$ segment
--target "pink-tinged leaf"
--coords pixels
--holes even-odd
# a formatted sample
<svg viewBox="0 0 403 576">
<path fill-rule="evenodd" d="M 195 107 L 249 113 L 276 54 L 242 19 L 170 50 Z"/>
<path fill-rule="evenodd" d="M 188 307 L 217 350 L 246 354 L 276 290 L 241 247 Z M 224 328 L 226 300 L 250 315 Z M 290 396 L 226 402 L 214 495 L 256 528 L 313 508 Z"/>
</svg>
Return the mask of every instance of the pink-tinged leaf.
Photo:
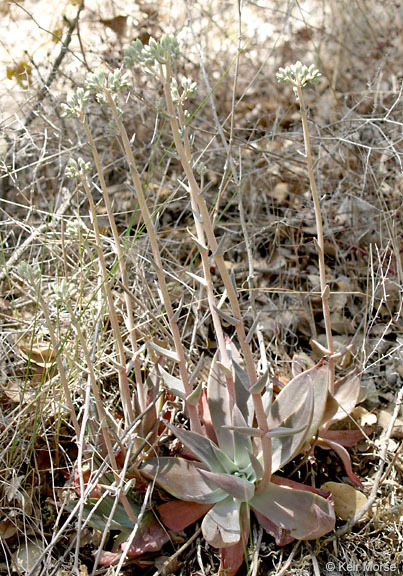
<svg viewBox="0 0 403 576">
<path fill-rule="evenodd" d="M 226 494 L 214 484 L 203 477 L 200 473 L 200 469 L 205 468 L 202 464 L 190 461 L 177 457 L 161 457 L 150 459 L 144 462 L 140 469 L 141 473 L 148 478 L 155 480 L 158 485 L 172 495 L 180 500 L 207 504 L 214 503 L 226 497 Z"/>
<path fill-rule="evenodd" d="M 219 574 L 225 574 L 225 576 L 235 576 L 242 565 L 244 561 L 245 557 L 244 546 L 241 540 L 237 544 L 224 548 L 220 548 L 220 565 Z"/>
<path fill-rule="evenodd" d="M 327 499 L 329 495 L 329 492 L 324 492 L 318 488 L 312 487 L 290 479 L 281 477 L 272 474 L 271 481 L 272 483 L 277 485 L 305 491 L 311 492 L 320 496 L 323 498 Z"/>
<path fill-rule="evenodd" d="M 344 419 L 350 414 L 357 404 L 360 393 L 361 381 L 358 368 L 348 374 L 343 378 L 339 380 L 335 383 L 335 388 L 333 396 L 337 402 L 339 407 L 337 413 L 332 418 L 331 422 L 333 423 Z"/>
<path fill-rule="evenodd" d="M 231 546 L 239 542 L 241 537 L 240 528 L 240 510 L 241 502 L 228 496 L 227 498 L 216 504 L 209 510 L 204 519 L 202 525 L 203 536 L 209 544 L 215 547 L 220 548 Z"/>
<path fill-rule="evenodd" d="M 272 473 L 281 468 L 297 454 L 300 452 L 306 440 L 306 431 L 310 426 L 314 409 L 314 393 L 312 387 L 308 387 L 306 396 L 303 402 L 295 412 L 291 412 L 288 418 L 284 421 L 284 426 L 292 428 L 301 428 L 301 432 L 293 435 L 277 437 L 272 437 Z M 292 402 L 289 398 L 288 402 Z M 274 401 L 273 407 L 276 403 Z"/>
<path fill-rule="evenodd" d="M 258 521 L 264 529 L 274 537 L 275 541 L 278 546 L 284 546 L 292 542 L 295 539 L 290 535 L 289 531 L 285 530 L 273 522 L 268 518 L 259 513 L 256 509 L 254 513 Z"/>
<path fill-rule="evenodd" d="M 200 470 L 200 473 L 208 480 L 214 483 L 229 495 L 243 502 L 247 502 L 253 497 L 255 490 L 254 483 L 247 480 L 247 479 L 232 475 L 215 473 L 204 470 Z"/>
<path fill-rule="evenodd" d="M 180 532 L 195 522 L 206 514 L 210 510 L 213 505 L 211 504 L 201 504 L 194 502 L 186 502 L 178 500 L 167 502 L 157 507 L 157 510 L 163 524 L 169 529 L 175 532 Z"/>
<path fill-rule="evenodd" d="M 99 565 L 108 567 L 117 564 L 122 554 L 116 552 L 102 551 L 100 555 L 98 563 Z"/>
<path fill-rule="evenodd" d="M 335 527 L 335 517 L 333 505 L 330 499 L 326 499 L 311 492 L 303 490 L 296 490 L 271 483 L 262 493 L 256 494 L 249 503 L 252 509 L 262 515 L 281 528 L 288 531 L 293 538 L 303 540 L 316 539 L 330 532 Z"/>
<path fill-rule="evenodd" d="M 328 439 L 324 439 L 323 440 L 321 436 L 318 440 L 317 445 L 322 448 L 328 449 L 332 449 L 339 456 L 342 461 L 347 475 L 353 483 L 362 489 L 364 489 L 362 484 L 358 476 L 353 473 L 350 455 L 344 447 L 336 442 L 332 441 Z"/>
<path fill-rule="evenodd" d="M 213 425 L 208 405 L 207 396 L 207 391 L 203 389 L 202 393 L 199 406 L 201 413 L 201 420 L 203 425 L 204 425 L 207 437 L 211 440 L 216 444 L 218 444 L 218 442 L 215 431 Z"/>
<path fill-rule="evenodd" d="M 329 366 L 321 361 L 317 365 L 293 378 L 281 391 L 273 403 L 269 418 L 269 424 L 270 428 L 275 428 L 280 426 L 294 413 L 301 407 L 306 400 L 308 390 L 313 389 L 314 399 L 314 407 L 312 419 L 308 429 L 306 430 L 305 441 L 309 441 L 314 436 L 321 425 L 326 406 L 328 394 L 329 370 Z"/>
<path fill-rule="evenodd" d="M 333 417 L 337 412 L 339 408 L 339 406 L 337 402 L 334 397 L 329 394 L 328 395 L 328 396 L 325 409 L 322 420 L 322 427 L 326 425 L 328 427 L 330 424 L 331 420 Z"/>
<path fill-rule="evenodd" d="M 329 440 L 345 447 L 350 447 L 354 446 L 359 442 L 365 438 L 364 433 L 359 430 L 328 430 L 320 433 L 320 438 L 325 440 Z M 367 427 L 364 431 L 366 435 L 370 434 L 372 431 L 372 427 Z"/>
<path fill-rule="evenodd" d="M 241 515 L 243 527 L 243 538 L 235 545 L 223 548 L 220 549 L 220 563 L 219 574 L 222 574 L 226 576 L 235 576 L 245 559 L 245 550 L 249 537 L 249 520 L 246 508 L 241 510 Z"/>
<path fill-rule="evenodd" d="M 85 491 L 90 483 L 91 483 L 91 479 L 94 475 L 91 469 L 84 467 L 82 472 L 83 484 Z M 96 499 L 102 497 L 103 489 L 99 483 L 95 484 L 95 486 L 92 482 L 93 487 L 87 497 Z M 74 488 L 78 495 L 81 495 L 80 480 L 80 476 L 78 466 L 76 466 L 74 470 L 74 475 L 73 484 Z"/>
<path fill-rule="evenodd" d="M 218 445 L 230 459 L 234 459 L 234 445 L 233 432 L 225 428 L 226 425 L 232 425 L 232 401 L 229 395 L 225 374 L 219 365 L 220 357 L 220 353 L 218 349 L 214 356 L 211 366 L 208 378 L 207 395 L 210 414 L 218 441 Z"/>
<path fill-rule="evenodd" d="M 148 512 L 144 515 L 137 532 L 130 546 L 127 549 L 127 543 L 122 543 L 121 548 L 123 552 L 126 551 L 129 556 L 139 556 L 143 554 L 156 552 L 161 549 L 162 546 L 169 541 L 169 537 L 165 529 L 156 519 L 152 512 Z"/>
<path fill-rule="evenodd" d="M 248 375 L 244 369 L 240 365 L 239 353 L 234 356 L 232 353 L 233 375 L 235 396 L 236 400 L 236 404 L 241 412 L 248 426 L 252 426 L 254 417 L 254 407 L 253 400 L 249 388 L 250 384 Z"/>
</svg>

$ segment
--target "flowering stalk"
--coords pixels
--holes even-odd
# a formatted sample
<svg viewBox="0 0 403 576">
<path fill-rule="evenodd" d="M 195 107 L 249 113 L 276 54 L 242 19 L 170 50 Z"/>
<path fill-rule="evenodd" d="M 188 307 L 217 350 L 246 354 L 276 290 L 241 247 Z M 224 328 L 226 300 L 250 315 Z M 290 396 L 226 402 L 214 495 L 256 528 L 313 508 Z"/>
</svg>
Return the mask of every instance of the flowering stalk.
<svg viewBox="0 0 403 576">
<path fill-rule="evenodd" d="M 173 309 L 163 269 L 163 265 L 159 249 L 156 231 L 144 194 L 142 184 L 126 130 L 123 124 L 120 111 L 116 103 L 116 92 L 110 78 L 106 80 L 102 72 L 89 76 L 88 85 L 91 90 L 98 90 L 97 97 L 109 105 L 113 118 L 121 139 L 129 167 L 133 185 L 149 238 L 154 260 L 158 281 L 171 330 L 174 342 L 176 357 L 180 374 L 187 396 L 191 396 L 193 389 L 187 368 L 185 354 L 177 321 L 177 315 Z M 201 426 L 196 406 L 188 403 L 189 416 L 193 430 L 201 433 Z M 122 79 L 119 88 L 124 87 L 124 79 Z"/>
<path fill-rule="evenodd" d="M 89 202 L 96 241 L 97 252 L 101 267 L 111 324 L 119 358 L 119 387 L 125 419 L 126 428 L 134 419 L 134 414 L 127 374 L 124 347 L 114 304 L 109 284 L 109 275 L 102 250 L 101 236 L 98 225 L 95 205 L 87 178 L 87 174 L 90 168 L 90 163 L 85 163 L 81 158 L 77 163 L 74 159 L 70 159 L 66 173 L 68 177 L 73 178 L 77 177 L 81 180 Z M 103 175 L 103 170 L 95 144 L 85 116 L 84 107 L 90 95 L 81 88 L 77 90 L 76 98 L 70 97 L 62 107 L 66 116 L 80 119 L 84 128 L 94 159 L 100 180 L 101 188 L 114 236 L 116 250 L 118 255 L 119 267 L 123 284 L 127 284 L 127 278 L 117 230 L 115 224 L 105 181 Z M 138 356 L 131 300 L 127 297 L 129 330 L 133 350 L 136 380 L 138 394 L 141 399 L 143 394 Z"/>
<path fill-rule="evenodd" d="M 323 225 L 321 210 L 314 172 L 307 116 L 303 93 L 303 88 L 308 82 L 315 83 L 318 81 L 321 75 L 318 69 L 312 64 L 309 68 L 298 62 L 285 68 L 280 68 L 277 74 L 277 78 L 279 82 L 288 82 L 292 84 L 294 92 L 299 103 L 304 137 L 305 154 L 311 191 L 313 200 L 317 232 L 317 245 L 319 264 L 321 297 L 323 314 L 325 326 L 327 342 L 327 348 L 326 352 L 329 358 L 329 391 L 332 395 L 334 391 L 335 364 L 334 351 L 329 304 L 328 300 L 330 293 L 329 286 L 326 281 L 326 272 L 324 256 L 324 248 Z"/>
<path fill-rule="evenodd" d="M 230 322 L 235 328 L 244 359 L 250 387 L 258 382 L 251 349 L 248 342 L 235 286 L 226 266 L 224 258 L 224 250 L 221 243 L 217 240 L 203 192 L 197 182 L 192 165 L 186 131 L 179 105 L 179 119 L 182 125 L 179 124 L 174 101 L 179 99 L 178 84 L 172 77 L 171 70 L 172 65 L 179 55 L 179 46 L 177 40 L 171 36 L 164 36 L 159 44 L 151 38 L 148 46 L 143 46 L 140 41 L 133 42 L 126 52 L 125 63 L 128 67 L 132 67 L 136 62 L 140 63 L 162 82 L 167 113 L 176 149 L 188 182 L 188 189 L 191 200 L 198 237 L 202 250 L 202 259 L 212 315 L 218 338 L 222 337 L 221 323 L 217 321 L 217 309 L 214 303 L 211 277 L 209 271 L 207 250 L 204 249 L 204 238 L 208 239 L 207 243 L 222 279 L 229 300 L 232 316 L 226 315 L 226 320 Z M 252 394 L 257 422 L 261 432 L 261 442 L 263 455 L 264 471 L 258 490 L 264 490 L 270 481 L 271 473 L 271 438 L 266 435 L 269 429 L 260 391 Z M 184 93 L 193 90 L 195 85 L 186 80 L 182 85 Z M 228 358 L 225 352 L 223 360 L 225 365 Z M 220 350 L 225 347 L 221 343 Z"/>
</svg>

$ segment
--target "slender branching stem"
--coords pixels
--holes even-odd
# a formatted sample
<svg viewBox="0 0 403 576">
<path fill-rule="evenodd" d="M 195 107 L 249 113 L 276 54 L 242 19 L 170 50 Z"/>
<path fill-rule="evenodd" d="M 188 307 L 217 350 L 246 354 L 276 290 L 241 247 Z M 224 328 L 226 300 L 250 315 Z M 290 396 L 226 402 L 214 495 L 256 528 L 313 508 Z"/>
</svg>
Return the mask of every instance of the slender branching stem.
<svg viewBox="0 0 403 576">
<path fill-rule="evenodd" d="M 224 284 L 230 304 L 232 314 L 236 322 L 235 329 L 244 358 L 250 386 L 256 382 L 257 376 L 250 347 L 246 340 L 246 334 L 236 291 L 224 260 L 224 256 L 217 250 L 219 245 L 215 235 L 214 229 L 203 193 L 198 184 L 193 170 L 191 160 L 186 153 L 185 147 L 183 143 L 170 87 L 171 72 L 169 63 L 166 63 L 162 80 L 163 84 L 165 100 L 175 146 L 188 182 L 190 195 L 194 203 L 198 208 L 198 214 L 195 219 L 199 221 L 203 228 L 210 249 Z M 263 436 L 262 441 L 262 449 L 265 475 L 258 489 L 263 491 L 270 479 L 271 473 L 271 439 Z M 253 398 L 257 423 L 263 433 L 268 431 L 267 417 L 264 410 L 261 394 L 253 394 Z"/>
<path fill-rule="evenodd" d="M 324 256 L 324 244 L 323 227 L 321 210 L 314 172 L 307 117 L 302 88 L 301 84 L 295 83 L 299 102 L 302 122 L 307 166 L 314 207 L 317 232 L 318 255 L 319 261 L 320 283 L 322 306 L 327 342 L 327 346 L 329 357 L 329 372 L 330 376 L 329 385 L 329 390 L 332 394 L 334 390 L 334 384 L 335 362 L 333 356 L 334 351 L 329 304 L 328 300 L 330 291 L 326 281 L 326 272 Z"/>
<path fill-rule="evenodd" d="M 127 133 L 121 119 L 114 100 L 110 91 L 105 88 L 105 94 L 121 139 L 130 171 L 133 184 L 139 205 L 147 231 L 153 255 L 160 290 L 170 326 L 177 356 L 180 375 L 182 381 L 187 395 L 191 394 L 193 390 L 190 380 L 186 363 L 185 353 L 180 332 L 171 301 L 169 291 L 167 286 L 155 228 L 149 211 L 142 184 L 138 171 Z M 201 426 L 196 407 L 188 405 L 189 416 L 191 423 L 192 429 L 197 432 L 202 433 Z"/>
<path fill-rule="evenodd" d="M 67 299 L 65 303 L 82 348 L 86 362 L 92 390 L 94 397 L 100 425 L 103 437 L 111 464 L 111 468 L 118 486 L 121 481 L 115 456 L 109 432 L 108 419 L 103 404 L 99 389 L 97 380 L 84 334 L 81 328 L 80 323 L 69 301 Z M 137 520 L 125 494 L 122 491 L 120 498 L 127 514 L 131 521 L 135 524 Z"/>
<path fill-rule="evenodd" d="M 139 404 L 141 412 L 145 409 L 146 405 L 145 395 L 142 380 L 140 360 L 139 356 L 134 318 L 133 303 L 127 291 L 129 287 L 128 277 L 125 259 L 121 246 L 119 235 L 116 224 L 108 191 L 103 173 L 103 170 L 97 149 L 84 114 L 82 117 L 84 127 L 91 149 L 99 178 L 102 193 L 113 237 L 118 263 L 120 278 L 123 285 L 127 290 L 124 291 L 124 299 L 127 313 L 126 318 L 127 327 L 133 355 L 134 371 Z M 128 404 L 126 407 L 128 414 L 132 417 L 132 411 L 129 391 L 125 390 L 124 395 Z"/>
<path fill-rule="evenodd" d="M 214 294 L 213 285 L 211 274 L 207 247 L 201 248 L 205 246 L 205 235 L 202 223 L 196 218 L 194 218 L 196 232 L 198 241 L 204 276 L 206 283 L 207 298 L 219 349 L 221 354 L 221 360 L 225 366 L 231 367 L 226 346 L 224 334 L 220 317 L 217 311 L 217 305 L 216 298 Z M 187 127 L 181 103 L 179 101 L 178 108 L 179 116 L 184 136 L 184 150 L 187 163 L 191 165 L 191 151 Z M 193 213 L 198 212 L 198 206 L 193 193 L 190 197 Z"/>
<path fill-rule="evenodd" d="M 96 242 L 96 247 L 102 273 L 104 289 L 107 300 L 110 320 L 120 363 L 118 375 L 119 379 L 119 386 L 125 418 L 126 427 L 129 426 L 134 419 L 134 415 L 130 397 L 130 392 L 126 368 L 125 353 L 118 320 L 109 283 L 110 276 L 107 269 L 104 256 L 102 249 L 102 242 L 97 217 L 96 209 L 92 194 L 88 183 L 84 175 L 81 180 L 89 202 Z M 87 124 L 84 120 L 84 127 L 88 128 Z"/>
</svg>

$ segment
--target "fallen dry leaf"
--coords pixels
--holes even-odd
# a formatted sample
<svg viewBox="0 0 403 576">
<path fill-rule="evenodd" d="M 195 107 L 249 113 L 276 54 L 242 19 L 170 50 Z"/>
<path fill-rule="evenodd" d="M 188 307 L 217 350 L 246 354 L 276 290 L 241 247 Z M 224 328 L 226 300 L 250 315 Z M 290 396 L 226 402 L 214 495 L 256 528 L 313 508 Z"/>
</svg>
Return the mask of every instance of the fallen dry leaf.
<svg viewBox="0 0 403 576">
<path fill-rule="evenodd" d="M 105 26 L 109 28 L 119 36 L 124 36 L 126 31 L 127 25 L 127 16 L 119 15 L 115 17 L 110 19 L 100 19 L 100 22 Z"/>
<path fill-rule="evenodd" d="M 6 519 L 0 521 L 0 538 L 5 540 L 13 536 L 17 533 L 18 529 L 16 523 L 6 518 Z"/>
<path fill-rule="evenodd" d="M 50 342 L 43 341 L 39 341 L 39 340 L 34 343 L 21 341 L 18 346 L 22 357 L 39 366 L 49 368 L 54 364 L 56 354 L 52 348 Z"/>
<path fill-rule="evenodd" d="M 378 423 L 384 430 L 384 431 L 388 430 L 392 417 L 392 413 L 386 410 L 380 410 L 378 414 Z M 403 420 L 398 417 L 395 422 L 392 430 L 391 437 L 400 439 L 403 438 Z"/>
<path fill-rule="evenodd" d="M 373 412 L 368 411 L 367 409 L 362 406 L 358 406 L 352 411 L 351 415 L 354 420 L 358 422 L 358 424 L 362 427 L 368 426 L 372 426 L 377 423 L 377 415 Z"/>
</svg>

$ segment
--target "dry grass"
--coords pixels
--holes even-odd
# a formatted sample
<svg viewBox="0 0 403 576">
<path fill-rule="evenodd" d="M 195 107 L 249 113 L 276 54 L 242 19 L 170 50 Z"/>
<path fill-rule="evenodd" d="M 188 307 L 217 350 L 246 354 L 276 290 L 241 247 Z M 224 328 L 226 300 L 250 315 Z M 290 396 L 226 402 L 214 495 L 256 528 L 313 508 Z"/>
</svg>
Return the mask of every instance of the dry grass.
<svg viewBox="0 0 403 576">
<path fill-rule="evenodd" d="M 182 42 L 181 72 L 197 81 L 200 89 L 192 102 L 193 155 L 207 166 L 205 198 L 214 214 L 217 231 L 227 235 L 226 263 L 233 270 L 247 324 L 260 312 L 259 338 L 254 343 L 257 358 L 264 347 L 274 379 L 287 382 L 296 353 L 308 362 L 319 358 L 311 339 L 324 342 L 313 210 L 304 158 L 299 114 L 292 91 L 276 84 L 276 69 L 297 59 L 317 63 L 324 76 L 320 86 L 307 92 L 312 140 L 325 223 L 327 273 L 332 293 L 330 304 L 336 346 L 352 345 L 338 371 L 357 365 L 368 394 L 364 406 L 379 418 L 369 438 L 351 450 L 354 469 L 369 492 L 372 488 L 382 449 L 382 411 L 391 411 L 402 383 L 401 293 L 403 276 L 401 236 L 402 224 L 401 19 L 398 2 L 328 0 L 293 3 L 282 1 L 244 3 L 241 40 L 236 2 L 190 3 L 191 27 L 182 2 L 169 2 L 162 8 L 150 2 L 111 2 L 99 9 L 96 2 L 87 2 L 63 59 L 45 97 L 37 98 L 60 52 L 60 44 L 49 41 L 57 20 L 40 20 L 35 2 L 25 1 L 8 7 L 9 30 L 29 30 L 27 54 L 21 54 L 13 36 L 4 38 L 2 74 L 26 63 L 19 86 L 11 71 L 0 96 L 2 119 L 0 198 L 1 278 L 0 307 L 0 500 L 3 513 L 0 523 L 1 574 L 29 572 L 25 555 L 32 559 L 46 550 L 36 574 L 64 574 L 91 571 L 100 535 L 86 526 L 77 542 L 75 518 L 66 523 L 77 451 L 74 428 L 70 425 L 43 309 L 15 271 L 22 259 L 41 268 L 40 288 L 63 352 L 69 387 L 78 412 L 84 408 L 87 370 L 78 337 L 67 314 L 55 302 L 54 287 L 63 277 L 75 285 L 78 294 L 72 304 L 87 343 L 104 404 L 117 431 L 121 429 L 121 411 L 113 336 L 102 292 L 96 243 L 85 196 L 63 173 L 69 156 L 92 159 L 81 127 L 61 117 L 60 105 L 69 90 L 83 83 L 85 67 L 119 66 L 123 48 L 134 37 L 160 36 L 162 31 L 176 33 Z M 135 133 L 134 152 L 144 177 L 149 208 L 155 212 L 164 270 L 175 306 L 182 302 L 180 329 L 190 365 L 195 366 L 202 353 L 207 357 L 200 378 L 205 378 L 216 344 L 205 293 L 186 272 L 200 275 L 200 264 L 188 231 L 194 227 L 188 197 L 178 182 L 184 175 L 171 147 L 171 136 L 164 118 L 155 114 L 155 83 L 139 73 L 124 118 L 129 135 Z M 384 575 L 403 551 L 401 428 L 392 431 L 392 440 L 385 455 L 384 472 L 370 517 L 336 540 L 278 548 L 270 537 L 253 528 L 249 574 L 364 574 L 364 561 L 385 565 L 378 572 Z M 128 186 L 126 160 L 116 140 L 104 131 L 109 117 L 100 107 L 92 105 L 90 117 L 127 262 L 139 346 L 150 341 L 172 348 L 171 336 L 158 291 L 149 243 L 132 193 Z M 128 565 L 127 574 L 163 574 L 163 563 L 183 545 L 184 550 L 173 559 L 166 574 L 214 574 L 217 567 L 215 551 L 208 549 L 200 537 L 188 542 L 193 529 L 164 548 L 162 552 Z M 317 485 L 328 479 L 342 480 L 344 472 L 336 459 L 321 453 L 316 463 L 301 470 L 308 478 L 314 469 Z M 94 188 L 104 253 L 110 271 L 115 263 L 114 247 L 99 189 Z M 121 325 L 128 366 L 132 369 L 122 284 L 116 279 L 111 290 Z M 155 360 L 148 349 L 141 354 L 141 375 L 149 376 Z M 183 419 L 180 402 L 172 402 L 173 415 Z M 71 23 L 78 8 L 70 3 L 66 8 Z M 219 277 L 214 275 L 216 294 L 222 293 Z M 203 55 L 203 67 L 198 59 L 195 37 Z M 206 98 L 212 87 L 214 102 Z"/>
</svg>

